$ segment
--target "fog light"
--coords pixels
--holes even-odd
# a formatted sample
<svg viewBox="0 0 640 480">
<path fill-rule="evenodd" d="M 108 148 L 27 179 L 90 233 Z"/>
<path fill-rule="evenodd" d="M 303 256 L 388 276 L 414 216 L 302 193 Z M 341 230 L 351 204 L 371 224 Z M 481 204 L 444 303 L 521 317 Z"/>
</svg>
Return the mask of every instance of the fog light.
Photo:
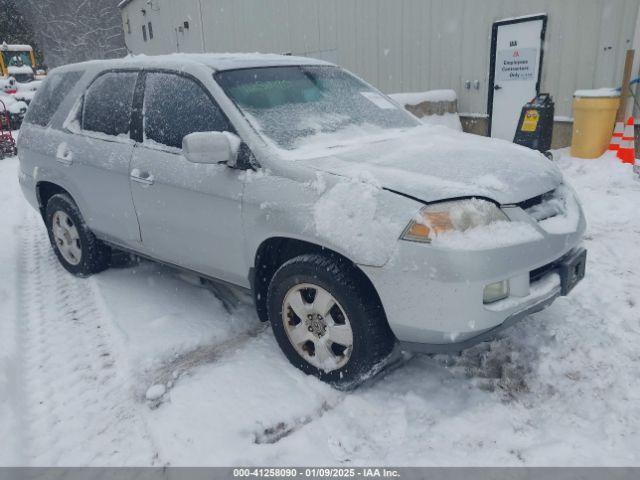
<svg viewBox="0 0 640 480">
<path fill-rule="evenodd" d="M 497 282 L 488 285 L 484 288 L 483 297 L 483 303 L 486 304 L 492 303 L 503 299 L 509 296 L 509 284 L 507 280 L 503 281 Z"/>
</svg>

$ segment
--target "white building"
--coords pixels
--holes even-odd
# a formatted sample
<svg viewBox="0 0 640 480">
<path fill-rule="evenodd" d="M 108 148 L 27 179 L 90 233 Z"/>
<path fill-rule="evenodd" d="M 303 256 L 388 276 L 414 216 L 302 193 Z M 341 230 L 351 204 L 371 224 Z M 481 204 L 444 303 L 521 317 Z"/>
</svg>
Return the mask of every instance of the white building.
<svg viewBox="0 0 640 480">
<path fill-rule="evenodd" d="M 544 41 L 531 59 L 531 87 L 552 94 L 556 104 L 556 121 L 570 121 L 572 94 L 578 89 L 620 86 L 626 50 L 636 47 L 638 52 L 632 73 L 637 74 L 640 57 L 639 0 L 124 0 L 120 3 L 123 19 L 126 43 L 130 52 L 151 54 L 173 52 L 274 52 L 317 57 L 338 63 L 386 92 L 411 92 L 448 88 L 454 89 L 458 97 L 458 109 L 469 117 L 486 118 L 489 113 L 502 111 L 496 99 L 524 83 L 499 83 L 501 76 L 492 74 L 492 57 L 498 59 L 495 66 L 515 49 L 521 49 L 516 55 L 533 51 L 510 37 L 513 29 L 522 27 L 517 21 L 504 23 L 505 38 L 492 40 L 493 25 L 504 18 L 541 14 L 538 30 L 533 26 L 534 35 L 543 34 Z M 513 99 L 514 108 L 518 113 L 523 101 Z M 520 32 L 522 42 L 533 33 Z M 481 122 L 476 127 L 482 130 L 489 122 Z M 567 137 L 560 128 L 559 137 Z M 521 93 L 520 98 L 527 98 L 528 93 Z"/>
</svg>

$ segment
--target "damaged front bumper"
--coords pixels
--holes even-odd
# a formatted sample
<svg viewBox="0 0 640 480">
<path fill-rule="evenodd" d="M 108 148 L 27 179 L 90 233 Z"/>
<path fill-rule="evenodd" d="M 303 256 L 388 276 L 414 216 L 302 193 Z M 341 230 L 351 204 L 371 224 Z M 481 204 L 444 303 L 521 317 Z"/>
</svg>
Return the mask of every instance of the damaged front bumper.
<svg viewBox="0 0 640 480">
<path fill-rule="evenodd" d="M 512 221 L 528 222 L 540 231 L 541 238 L 523 243 L 483 250 L 461 250 L 447 249 L 411 242 L 400 242 L 395 255 L 382 267 L 360 266 L 371 281 L 379 295 L 390 327 L 403 349 L 431 353 L 460 351 L 476 343 L 487 340 L 503 329 L 532 313 L 547 307 L 560 295 L 565 295 L 585 276 L 586 252 L 580 245 L 587 224 L 580 209 L 574 229 L 560 233 L 538 222 L 520 207 L 502 207 Z M 483 296 L 486 287 L 502 282 L 509 284 L 506 298 L 488 303 Z"/>
</svg>

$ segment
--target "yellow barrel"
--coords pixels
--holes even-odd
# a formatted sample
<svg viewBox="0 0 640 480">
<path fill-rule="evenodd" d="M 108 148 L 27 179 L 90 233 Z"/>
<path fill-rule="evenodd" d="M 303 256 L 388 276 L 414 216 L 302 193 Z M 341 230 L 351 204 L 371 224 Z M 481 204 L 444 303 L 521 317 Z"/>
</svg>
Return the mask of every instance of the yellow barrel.
<svg viewBox="0 0 640 480">
<path fill-rule="evenodd" d="M 572 134 L 571 155 L 575 157 L 591 159 L 600 157 L 608 148 L 615 122 L 616 114 L 620 104 L 620 98 L 618 97 L 574 96 L 573 105 L 573 117 L 574 117 Z"/>
</svg>

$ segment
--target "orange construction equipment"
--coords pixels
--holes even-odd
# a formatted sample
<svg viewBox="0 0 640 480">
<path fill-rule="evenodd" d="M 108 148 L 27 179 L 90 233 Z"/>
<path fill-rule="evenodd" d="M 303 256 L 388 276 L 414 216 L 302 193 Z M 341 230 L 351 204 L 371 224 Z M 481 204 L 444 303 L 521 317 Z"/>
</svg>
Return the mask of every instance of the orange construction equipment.
<svg viewBox="0 0 640 480">
<path fill-rule="evenodd" d="M 618 150 L 617 157 L 624 163 L 634 165 L 635 161 L 635 153 L 634 130 L 634 121 L 633 117 L 629 117 L 627 121 L 622 139 L 620 146 Z"/>
<path fill-rule="evenodd" d="M 608 150 L 611 151 L 618 151 L 623 136 L 624 130 L 624 123 L 620 121 L 616 123 L 615 128 L 612 136 L 610 144 Z"/>
</svg>

